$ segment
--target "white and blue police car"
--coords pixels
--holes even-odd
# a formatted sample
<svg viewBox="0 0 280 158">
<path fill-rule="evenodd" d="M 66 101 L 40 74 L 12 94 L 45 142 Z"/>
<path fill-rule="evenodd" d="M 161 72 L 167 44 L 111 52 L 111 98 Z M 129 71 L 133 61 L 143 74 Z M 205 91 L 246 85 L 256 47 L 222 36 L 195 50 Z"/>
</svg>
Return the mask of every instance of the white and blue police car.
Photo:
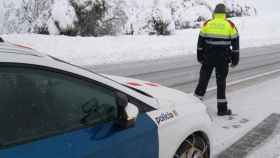
<svg viewBox="0 0 280 158">
<path fill-rule="evenodd" d="M 0 146 L 0 158 L 7 158 L 174 158 L 210 158 L 211 136 L 210 132 L 211 120 L 204 105 L 197 99 L 185 93 L 154 83 L 121 77 L 101 75 L 80 67 L 70 64 L 58 59 L 25 47 L 8 43 L 0 42 Z"/>
</svg>

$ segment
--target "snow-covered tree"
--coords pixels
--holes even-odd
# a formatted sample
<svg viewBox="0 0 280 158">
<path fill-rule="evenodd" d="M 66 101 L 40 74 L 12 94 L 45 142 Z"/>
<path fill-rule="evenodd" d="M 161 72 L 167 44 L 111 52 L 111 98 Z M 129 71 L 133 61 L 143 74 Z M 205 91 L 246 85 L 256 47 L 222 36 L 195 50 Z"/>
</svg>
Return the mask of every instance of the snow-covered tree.
<svg viewBox="0 0 280 158">
<path fill-rule="evenodd" d="M 104 0 L 70 0 L 70 2 L 74 9 L 77 17 L 77 25 L 79 32 L 80 35 L 87 36 L 98 36 L 101 31 L 100 29 L 101 27 L 101 20 L 104 18 L 106 10 Z"/>
<path fill-rule="evenodd" d="M 142 1 L 132 0 L 130 1 L 126 0 L 127 6 L 129 7 L 125 8 L 125 9 L 126 14 L 128 15 L 128 19 L 126 25 L 125 23 L 125 28 L 124 30 L 126 34 L 140 34 L 154 32 L 154 29 L 151 24 L 152 16 L 152 12 L 154 4 L 153 0 L 147 1 Z"/>
<path fill-rule="evenodd" d="M 3 4 L 6 11 L 4 16 L 5 18 L 3 26 L 5 28 L 4 31 L 8 33 L 13 32 L 19 33 L 22 32 L 31 32 L 33 29 L 33 24 L 41 15 L 44 12 L 50 8 L 52 3 L 52 0 L 21 0 L 19 4 L 14 1 L 4 1 Z"/>
<path fill-rule="evenodd" d="M 256 15 L 256 9 L 252 0 L 165 0 L 81 0 L 6 0 L 0 2 L 3 3 L 4 20 L 1 29 L 2 33 L 22 33 L 31 32 L 45 34 L 54 34 L 92 36 L 114 35 L 121 34 L 170 34 L 176 29 L 183 29 L 200 27 L 201 22 L 211 18 L 213 10 L 218 3 L 225 3 L 227 7 L 229 17 L 236 16 L 249 16 Z"/>
<path fill-rule="evenodd" d="M 156 34 L 161 35 L 168 35 L 172 34 L 173 31 L 174 33 L 175 28 L 175 24 L 172 17 L 171 12 L 172 11 L 168 8 L 165 8 L 163 5 L 162 7 L 154 8 L 152 12 L 151 26 L 152 26 L 156 33 Z M 150 34 L 152 33 L 154 32 L 150 32 Z"/>
<path fill-rule="evenodd" d="M 210 4 L 208 4 L 208 2 L 200 0 L 199 1 L 195 0 L 188 0 L 190 1 L 182 0 L 172 0 L 169 5 L 172 11 L 172 14 L 175 21 L 176 28 L 179 29 L 192 28 L 199 27 L 201 22 L 211 18 L 212 12 L 212 8 Z"/>
<path fill-rule="evenodd" d="M 19 7 L 19 12 L 21 12 L 21 14 L 22 20 L 28 22 L 30 25 L 40 17 L 42 13 L 50 8 L 52 3 L 53 3 L 53 0 L 22 0 L 22 3 L 20 9 Z"/>
<path fill-rule="evenodd" d="M 17 10 L 16 5 L 15 6 L 14 2 L 10 2 L 4 1 L 6 2 L 2 2 L 3 8 L 5 10 L 4 15 L 3 22 L 2 27 L 4 28 L 0 29 L 5 33 L 22 32 L 27 31 L 27 29 L 25 29 L 19 28 L 19 25 L 21 25 L 17 19 L 19 14 Z"/>
<path fill-rule="evenodd" d="M 106 0 L 106 2 L 105 4 L 107 9 L 104 19 L 102 19 L 103 25 L 108 35 L 109 34 L 114 35 L 119 34 L 124 32 L 124 27 L 128 20 L 128 16 L 129 16 L 126 11 L 127 6 L 128 7 L 126 2 L 123 0 Z"/>
<path fill-rule="evenodd" d="M 78 20 L 76 15 L 75 10 L 71 4 L 68 0 L 56 0 L 53 5 L 51 9 L 51 14 L 50 18 L 47 23 L 49 28 L 49 31 L 52 32 L 59 34 L 75 36 L 78 32 L 79 31 L 77 28 L 76 29 Z"/>
<path fill-rule="evenodd" d="M 256 8 L 252 7 L 253 6 L 253 2 L 249 0 L 245 1 L 239 0 L 226 0 L 225 3 L 227 7 L 228 11 L 228 16 L 231 17 L 236 17 L 247 16 L 256 15 L 257 13 L 257 12 Z"/>
<path fill-rule="evenodd" d="M 122 0 L 70 0 L 72 5 L 75 9 L 76 14 L 78 18 L 78 28 L 80 31 L 80 35 L 87 36 L 92 36 L 113 35 L 123 33 L 124 28 L 126 23 L 128 19 L 128 16 L 125 10 L 127 7 L 126 1 Z"/>
</svg>

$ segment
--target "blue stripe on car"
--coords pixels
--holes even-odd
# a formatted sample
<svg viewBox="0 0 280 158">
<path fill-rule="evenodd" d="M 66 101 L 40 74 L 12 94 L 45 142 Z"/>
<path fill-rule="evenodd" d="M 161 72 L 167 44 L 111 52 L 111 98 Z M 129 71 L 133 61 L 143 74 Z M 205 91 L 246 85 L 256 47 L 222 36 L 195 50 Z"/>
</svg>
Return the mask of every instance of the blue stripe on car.
<svg viewBox="0 0 280 158">
<path fill-rule="evenodd" d="M 45 139 L 26 144 L 19 145 L 9 148 L 0 150 L 0 157 L 3 158 L 132 158 L 158 158 L 159 154 L 159 149 L 158 130 L 156 125 L 150 117 L 145 114 L 141 114 L 138 118 L 135 126 L 130 128 L 121 130 L 114 126 L 113 123 L 109 123 L 91 128 L 82 129 L 76 131 L 55 136 Z"/>
</svg>

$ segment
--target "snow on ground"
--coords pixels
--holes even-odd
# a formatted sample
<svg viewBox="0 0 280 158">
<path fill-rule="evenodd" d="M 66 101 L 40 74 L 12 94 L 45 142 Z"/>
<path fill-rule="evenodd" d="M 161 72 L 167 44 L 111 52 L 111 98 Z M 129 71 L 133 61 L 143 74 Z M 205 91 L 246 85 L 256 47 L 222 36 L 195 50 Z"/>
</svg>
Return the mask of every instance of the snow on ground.
<svg viewBox="0 0 280 158">
<path fill-rule="evenodd" d="M 171 36 L 151 36 L 145 35 L 133 36 L 101 37 L 97 38 L 93 37 L 71 37 L 59 36 L 27 35 L 7 35 L 3 36 L 5 40 L 7 40 L 11 42 L 30 46 L 42 52 L 48 53 L 62 59 L 82 65 L 97 65 L 113 63 L 136 61 L 164 58 L 178 55 L 194 53 L 196 40 L 198 35 L 198 30 L 185 30 L 179 32 L 175 35 Z"/>
<path fill-rule="evenodd" d="M 237 90 L 232 92 L 228 94 L 229 105 L 235 114 L 239 114 L 233 120 L 229 120 L 226 118 L 221 118 L 216 116 L 216 99 L 212 99 L 206 102 L 206 104 L 209 108 L 209 111 L 213 114 L 214 120 L 214 125 L 213 129 L 214 137 L 214 154 L 219 153 L 229 146 L 235 142 L 272 113 L 280 113 L 280 105 L 279 107 L 280 99 L 279 95 L 280 83 L 280 77 L 274 79 L 249 87 L 242 89 Z M 278 158 L 280 155 L 279 148 L 280 150 L 280 137 L 279 133 L 273 138 L 268 142 L 264 142 L 263 146 L 258 147 L 258 149 L 249 155 L 249 158 Z"/>
<path fill-rule="evenodd" d="M 30 46 L 42 52 L 47 53 L 70 62 L 71 62 L 81 65 L 99 65 L 113 63 L 118 63 L 138 61 L 164 58 L 181 55 L 186 55 L 196 53 L 196 45 L 199 32 L 199 29 L 190 29 L 186 30 L 178 31 L 173 35 L 169 36 L 150 36 L 146 35 L 132 36 L 116 36 L 94 37 L 77 37 L 55 36 L 37 35 L 33 34 L 9 35 L 3 35 L 5 40 L 15 43 Z M 275 19 L 279 19 L 280 15 L 277 17 L 246 17 L 233 19 L 236 23 L 240 33 L 241 39 L 241 47 L 244 48 L 261 46 L 273 44 L 280 44 L 280 28 L 279 30 L 280 21 Z"/>
<path fill-rule="evenodd" d="M 258 10 L 258 14 L 261 15 L 267 15 L 280 14 L 279 8 L 280 2 L 280 1 L 276 0 L 254 0 L 256 6 Z"/>
</svg>

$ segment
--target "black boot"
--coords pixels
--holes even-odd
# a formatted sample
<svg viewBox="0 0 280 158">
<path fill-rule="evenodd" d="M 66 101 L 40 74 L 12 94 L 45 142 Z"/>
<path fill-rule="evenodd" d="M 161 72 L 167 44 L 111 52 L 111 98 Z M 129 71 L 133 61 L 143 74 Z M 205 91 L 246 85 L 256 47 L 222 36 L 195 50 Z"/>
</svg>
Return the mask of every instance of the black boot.
<svg viewBox="0 0 280 158">
<path fill-rule="evenodd" d="M 218 103 L 218 114 L 217 112 L 218 116 L 227 116 L 232 115 L 232 113 L 231 109 L 228 109 L 227 102 L 223 103 Z"/>
</svg>

